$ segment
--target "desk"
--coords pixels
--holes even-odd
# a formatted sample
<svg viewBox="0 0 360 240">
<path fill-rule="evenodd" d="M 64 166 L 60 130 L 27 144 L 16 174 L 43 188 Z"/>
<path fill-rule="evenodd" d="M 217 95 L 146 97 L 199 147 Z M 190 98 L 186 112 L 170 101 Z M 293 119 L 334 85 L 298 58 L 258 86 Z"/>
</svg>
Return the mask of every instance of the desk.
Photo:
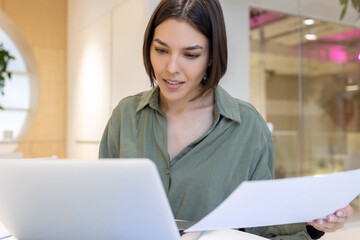
<svg viewBox="0 0 360 240">
<path fill-rule="evenodd" d="M 321 239 L 322 240 L 340 240 L 338 239 L 345 240 L 351 240 L 358 239 L 360 235 L 360 221 L 358 221 L 354 222 L 346 223 L 344 227 L 335 232 L 330 233 L 326 233 Z"/>
<path fill-rule="evenodd" d="M 210 231 L 204 232 L 193 232 L 184 234 L 181 238 L 181 240 L 265 240 L 266 238 L 261 237 L 240 231 L 227 229 L 223 229 L 225 230 Z M 8 232 L 2 224 L 0 222 L 0 240 L 16 240 L 13 236 L 7 237 L 8 236 L 9 236 Z"/>
<path fill-rule="evenodd" d="M 192 232 L 184 234 L 181 238 L 181 240 L 265 240 L 266 238 L 244 232 L 241 231 L 228 229 L 223 229 L 225 230 L 221 230 L 202 232 Z"/>
</svg>

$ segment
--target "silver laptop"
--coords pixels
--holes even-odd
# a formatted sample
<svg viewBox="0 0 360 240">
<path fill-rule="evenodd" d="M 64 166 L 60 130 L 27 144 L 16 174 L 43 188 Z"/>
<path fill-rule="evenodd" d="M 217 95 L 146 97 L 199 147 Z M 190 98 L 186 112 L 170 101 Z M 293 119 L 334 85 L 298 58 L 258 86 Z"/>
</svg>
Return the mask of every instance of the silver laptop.
<svg viewBox="0 0 360 240">
<path fill-rule="evenodd" d="M 181 239 L 156 167 L 152 161 L 145 159 L 86 160 L 0 160 L 0 221 L 17 240 L 53 240 L 74 239 L 78 240 L 103 239 L 114 239 L 135 240 L 139 239 L 176 240 Z"/>
</svg>

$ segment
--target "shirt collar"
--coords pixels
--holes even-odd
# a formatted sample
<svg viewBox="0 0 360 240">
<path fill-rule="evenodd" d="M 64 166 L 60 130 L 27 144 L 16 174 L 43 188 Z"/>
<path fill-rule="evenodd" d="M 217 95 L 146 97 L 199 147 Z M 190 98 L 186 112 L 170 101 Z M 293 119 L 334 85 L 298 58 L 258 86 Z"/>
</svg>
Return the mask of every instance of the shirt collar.
<svg viewBox="0 0 360 240">
<path fill-rule="evenodd" d="M 238 105 L 237 100 L 234 98 L 221 87 L 217 86 L 215 90 L 215 96 L 216 106 L 218 110 L 219 114 L 220 114 L 227 118 L 240 123 L 241 122 L 240 111 Z M 144 108 L 148 105 L 152 108 L 160 112 L 159 103 L 158 101 L 159 97 L 159 87 L 157 86 L 152 89 L 144 93 L 142 97 L 136 110 L 138 112 Z"/>
<path fill-rule="evenodd" d="M 226 91 L 221 87 L 217 86 L 215 90 L 216 105 L 220 114 L 227 118 L 240 123 L 241 121 L 240 111 L 238 103 L 238 100 L 234 98 Z"/>
<path fill-rule="evenodd" d="M 159 93 L 159 88 L 160 87 L 156 86 L 155 87 L 148 91 L 147 91 L 143 94 L 136 110 L 136 112 L 140 111 L 148 105 L 154 109 L 160 111 L 159 104 L 158 105 Z"/>
</svg>

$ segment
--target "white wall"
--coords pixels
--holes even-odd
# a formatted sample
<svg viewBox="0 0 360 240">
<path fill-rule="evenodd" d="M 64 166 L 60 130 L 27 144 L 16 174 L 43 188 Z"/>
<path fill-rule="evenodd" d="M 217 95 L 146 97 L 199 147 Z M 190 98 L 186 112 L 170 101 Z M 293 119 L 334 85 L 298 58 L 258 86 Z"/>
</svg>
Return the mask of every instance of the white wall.
<svg viewBox="0 0 360 240">
<path fill-rule="evenodd" d="M 96 157 L 98 140 L 101 135 L 101 131 L 98 126 L 106 124 L 105 116 L 109 116 L 110 102 L 109 94 L 110 88 L 110 78 L 111 74 L 110 70 L 111 58 L 110 44 L 111 14 L 106 14 L 82 30 L 73 35 L 72 40 L 68 46 L 69 53 L 68 70 L 68 101 L 68 152 L 70 156 L 75 158 L 90 157 Z"/>
<path fill-rule="evenodd" d="M 101 133 L 100 126 L 104 126 L 106 119 L 110 112 L 110 98 L 111 56 L 111 9 L 122 2 L 122 0 L 114 1 L 106 1 L 96 0 L 90 1 L 80 0 L 68 1 L 68 120 L 67 147 L 68 157 L 75 158 L 97 158 L 98 144 Z"/>
<path fill-rule="evenodd" d="M 145 90 L 150 89 L 150 84 L 143 65 L 142 54 L 143 37 L 148 17 L 148 10 L 149 6 L 147 1 L 142 0 L 127 0 L 113 10 L 112 39 L 112 62 L 111 99 L 111 108 L 114 108 L 121 99 L 127 96 L 132 95 Z"/>
<path fill-rule="evenodd" d="M 150 88 L 147 79 L 142 63 L 142 39 L 148 16 L 149 0 L 109 0 L 105 1 L 99 0 L 86 1 L 82 0 L 74 0 L 69 2 L 68 68 L 68 158 L 97 158 L 99 142 L 104 128 L 112 110 L 121 98 Z"/>
<path fill-rule="evenodd" d="M 250 47 L 249 38 L 249 9 L 247 1 L 229 0 L 220 0 L 223 9 L 227 33 L 228 47 L 228 67 L 227 72 L 224 77 L 220 82 L 220 85 L 226 89 L 232 96 L 249 102 L 250 96 L 250 83 L 249 60 L 249 51 Z"/>
</svg>

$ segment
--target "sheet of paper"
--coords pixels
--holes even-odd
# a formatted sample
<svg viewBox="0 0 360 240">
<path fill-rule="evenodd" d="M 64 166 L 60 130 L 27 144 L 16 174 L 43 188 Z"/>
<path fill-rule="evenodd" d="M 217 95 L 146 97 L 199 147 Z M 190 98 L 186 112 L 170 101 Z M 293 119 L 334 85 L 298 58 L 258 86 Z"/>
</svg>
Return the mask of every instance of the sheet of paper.
<svg viewBox="0 0 360 240">
<path fill-rule="evenodd" d="M 272 180 L 243 182 L 237 189 L 214 210 L 194 225 L 187 229 L 186 232 L 195 231 L 213 230 L 227 228 L 243 228 L 284 224 L 303 222 L 308 222 L 320 218 L 324 218 L 329 214 L 345 206 L 360 194 L 360 169 L 320 176 L 302 177 Z"/>
<path fill-rule="evenodd" d="M 10 240 L 8 239 L 13 239 L 11 235 L 8 231 L 3 225 L 4 224 L 0 223 L 0 240 L 3 239 Z"/>
</svg>

